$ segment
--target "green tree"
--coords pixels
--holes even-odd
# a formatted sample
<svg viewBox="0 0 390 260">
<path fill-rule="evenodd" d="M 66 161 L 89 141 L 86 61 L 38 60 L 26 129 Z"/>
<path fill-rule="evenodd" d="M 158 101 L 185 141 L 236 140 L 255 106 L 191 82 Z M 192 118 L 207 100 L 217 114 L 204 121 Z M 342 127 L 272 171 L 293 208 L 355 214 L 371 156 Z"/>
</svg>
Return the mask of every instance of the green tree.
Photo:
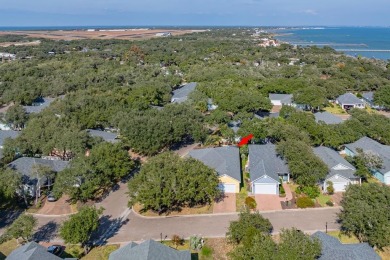
<svg viewBox="0 0 390 260">
<path fill-rule="evenodd" d="M 284 259 L 307 260 L 317 259 L 321 254 L 321 242 L 317 239 L 313 239 L 309 236 L 298 230 L 294 228 L 290 229 L 282 229 L 280 235 L 280 239 L 278 247 L 277 259 L 284 260 Z"/>
<path fill-rule="evenodd" d="M 390 109 L 390 85 L 386 85 L 381 87 L 374 93 L 374 103 L 378 105 L 382 106 L 388 109 Z"/>
<path fill-rule="evenodd" d="M 24 108 L 20 105 L 12 105 L 7 111 L 5 116 L 5 120 L 7 124 L 11 125 L 13 129 L 18 130 L 23 129 L 28 119 L 28 116 Z"/>
<path fill-rule="evenodd" d="M 28 241 L 32 238 L 33 232 L 38 223 L 36 218 L 32 215 L 22 214 L 16 219 L 6 231 L 6 234 L 18 240 L 20 237 L 24 241 Z"/>
<path fill-rule="evenodd" d="M 97 209 L 94 207 L 86 207 L 88 206 L 82 208 L 79 212 L 73 215 L 67 220 L 63 223 L 60 229 L 60 236 L 64 239 L 65 243 L 77 244 L 80 243 L 86 251 L 86 244 L 90 239 L 93 232 L 98 229 L 99 225 L 99 217 L 102 213 L 104 209 L 102 208 Z"/>
<path fill-rule="evenodd" d="M 326 96 L 326 92 L 324 88 L 318 87 L 312 86 L 314 87 L 309 87 L 300 89 L 295 92 L 294 93 L 294 102 L 298 104 L 307 105 L 313 110 L 318 110 L 320 109 L 328 102 Z"/>
<path fill-rule="evenodd" d="M 244 211 L 239 214 L 239 219 L 236 221 L 232 221 L 229 226 L 228 231 L 226 235 L 228 240 L 233 243 L 238 244 L 245 238 L 249 229 L 253 228 L 258 231 L 265 234 L 269 234 L 273 228 L 269 220 L 263 217 L 259 212 L 251 213 L 248 211 Z"/>
<path fill-rule="evenodd" d="M 16 197 L 17 195 L 17 191 L 21 189 L 22 183 L 22 176 L 17 172 L 7 167 L 7 168 L 0 169 L 0 198 L 5 201 L 10 200 Z"/>
<path fill-rule="evenodd" d="M 103 190 L 111 188 L 111 186 L 122 178 L 128 175 L 135 169 L 136 165 L 134 161 L 130 159 L 127 151 L 121 147 L 121 144 L 112 144 L 107 142 L 103 142 L 91 148 L 89 156 L 81 156 L 71 161 L 70 168 L 66 169 L 57 176 L 54 186 L 54 193 L 58 196 L 62 193 L 68 194 L 72 199 L 86 201 L 84 200 L 95 198 L 96 193 L 100 190 Z"/>
<path fill-rule="evenodd" d="M 167 152 L 151 158 L 142 166 L 141 171 L 130 180 L 128 185 L 129 189 L 130 204 L 141 203 L 145 210 L 154 210 L 160 213 L 179 209 L 184 206 L 188 206 L 203 205 L 212 202 L 220 193 L 218 186 L 219 180 L 216 172 L 197 160 L 190 158 L 183 159 L 171 152 Z"/>
<path fill-rule="evenodd" d="M 277 246 L 270 235 L 262 232 L 253 227 L 247 227 L 246 234 L 243 238 L 241 244 L 235 246 L 233 250 L 229 253 L 229 257 L 234 260 L 240 260 L 257 259 L 261 260 L 270 259 L 276 259 L 277 250 Z"/>
<path fill-rule="evenodd" d="M 390 187 L 375 183 L 363 183 L 361 186 L 357 185 L 349 185 L 346 191 L 341 202 L 342 210 L 339 216 L 341 223 L 341 229 L 344 234 L 353 234 L 358 238 L 360 242 L 367 242 L 372 246 L 382 248 L 390 245 L 390 199 Z"/>
</svg>

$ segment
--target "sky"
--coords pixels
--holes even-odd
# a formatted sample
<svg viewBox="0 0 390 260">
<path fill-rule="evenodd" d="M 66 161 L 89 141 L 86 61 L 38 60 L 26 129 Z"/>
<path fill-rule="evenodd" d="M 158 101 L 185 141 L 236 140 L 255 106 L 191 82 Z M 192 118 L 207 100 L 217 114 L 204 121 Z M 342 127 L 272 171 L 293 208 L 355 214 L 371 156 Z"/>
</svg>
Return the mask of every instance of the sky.
<svg viewBox="0 0 390 260">
<path fill-rule="evenodd" d="M 317 25 L 330 26 L 390 26 L 390 0 L 253 0 L 122 0 L 67 0 L 63 1 L 55 0 L 0 0 L 0 27 L 9 26 L 87 26 L 100 25 L 113 26 L 117 25 L 140 26 L 166 26 L 170 25 L 175 26 L 246 26 L 303 26 L 308 25 L 313 26 Z"/>
</svg>

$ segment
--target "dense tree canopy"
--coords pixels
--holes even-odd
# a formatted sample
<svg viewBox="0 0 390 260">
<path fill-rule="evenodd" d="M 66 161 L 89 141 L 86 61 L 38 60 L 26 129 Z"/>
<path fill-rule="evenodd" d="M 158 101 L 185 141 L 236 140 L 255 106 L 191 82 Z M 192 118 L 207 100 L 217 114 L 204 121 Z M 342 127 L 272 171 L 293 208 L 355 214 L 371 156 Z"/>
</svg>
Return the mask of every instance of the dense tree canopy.
<svg viewBox="0 0 390 260">
<path fill-rule="evenodd" d="M 216 172 L 195 159 L 189 158 L 183 159 L 171 152 L 166 152 L 150 159 L 142 166 L 141 171 L 130 180 L 128 185 L 130 198 L 130 204 L 140 203 L 147 210 L 151 209 L 160 213 L 179 209 L 184 206 L 192 206 L 201 205 L 212 202 L 220 193 L 218 186 L 219 180 Z"/>
<path fill-rule="evenodd" d="M 349 185 L 341 201 L 342 210 L 339 216 L 341 223 L 342 231 L 347 234 L 353 234 L 358 238 L 360 242 L 367 242 L 372 246 L 382 248 L 390 245 L 390 187 L 381 184 L 373 183 L 363 183 L 361 186 L 357 185 Z"/>
<path fill-rule="evenodd" d="M 64 222 L 60 228 L 60 232 L 59 233 L 66 243 L 76 244 L 80 243 L 83 247 L 90 239 L 93 231 L 97 230 L 99 226 L 99 218 L 103 211 L 103 208 L 97 209 L 94 207 L 90 207 L 84 206 L 77 214 L 71 215 L 69 219 Z"/>
<path fill-rule="evenodd" d="M 91 148 L 89 155 L 81 156 L 71 161 L 70 167 L 58 174 L 54 186 L 54 192 L 58 195 L 65 193 L 75 200 L 84 200 L 95 198 L 100 191 L 111 188 L 111 186 L 122 178 L 129 175 L 136 166 L 135 162 L 131 160 L 126 150 L 122 148 L 120 144 L 114 144 L 103 142 Z"/>
</svg>

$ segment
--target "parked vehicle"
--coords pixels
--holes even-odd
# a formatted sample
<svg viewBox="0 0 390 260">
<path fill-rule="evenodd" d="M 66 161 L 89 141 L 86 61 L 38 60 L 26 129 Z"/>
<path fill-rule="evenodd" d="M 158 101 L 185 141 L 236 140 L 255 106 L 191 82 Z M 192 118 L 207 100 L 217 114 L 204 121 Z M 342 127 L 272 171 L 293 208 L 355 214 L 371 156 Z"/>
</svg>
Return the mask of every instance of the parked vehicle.
<svg viewBox="0 0 390 260">
<path fill-rule="evenodd" d="M 48 252 L 53 254 L 57 256 L 61 256 L 62 255 L 64 251 L 64 247 L 60 245 L 52 245 L 50 246 L 49 246 L 47 250 Z"/>
<path fill-rule="evenodd" d="M 58 201 L 57 200 L 57 199 L 54 195 L 53 193 L 49 193 L 49 195 L 47 197 L 47 201 L 52 202 Z"/>
</svg>

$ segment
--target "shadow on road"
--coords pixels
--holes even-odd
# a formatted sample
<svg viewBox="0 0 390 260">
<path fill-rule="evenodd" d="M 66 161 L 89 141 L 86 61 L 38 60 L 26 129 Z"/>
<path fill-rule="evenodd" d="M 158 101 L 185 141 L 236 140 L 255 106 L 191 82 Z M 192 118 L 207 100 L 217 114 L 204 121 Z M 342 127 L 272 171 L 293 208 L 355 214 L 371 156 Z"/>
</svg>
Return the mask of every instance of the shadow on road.
<svg viewBox="0 0 390 260">
<path fill-rule="evenodd" d="M 4 228 L 12 223 L 15 219 L 19 217 L 19 215 L 23 212 L 20 210 L 14 210 L 10 211 L 6 210 L 3 211 L 4 210 L 0 211 L 0 229 Z"/>
<path fill-rule="evenodd" d="M 103 245 L 107 243 L 107 240 L 117 234 L 118 230 L 130 220 L 128 219 L 122 220 L 122 218 L 109 219 L 112 217 L 109 215 L 105 215 L 100 218 L 100 225 L 98 229 L 92 236 L 91 240 L 93 245 Z"/>
<path fill-rule="evenodd" d="M 51 221 L 46 224 L 40 227 L 34 235 L 33 238 L 34 241 L 39 241 L 50 242 L 50 240 L 54 239 L 56 236 L 59 226 L 58 224 L 53 221 Z"/>
</svg>

